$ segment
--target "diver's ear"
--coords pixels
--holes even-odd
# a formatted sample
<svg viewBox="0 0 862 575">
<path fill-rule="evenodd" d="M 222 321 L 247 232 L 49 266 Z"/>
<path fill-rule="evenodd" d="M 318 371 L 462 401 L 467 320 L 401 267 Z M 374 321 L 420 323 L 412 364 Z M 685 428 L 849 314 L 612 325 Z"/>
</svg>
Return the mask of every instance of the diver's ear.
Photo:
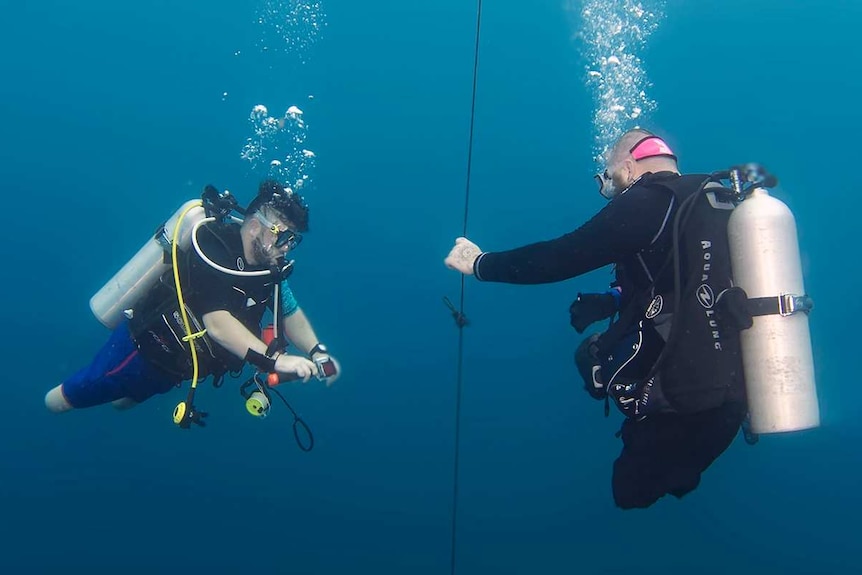
<svg viewBox="0 0 862 575">
<path fill-rule="evenodd" d="M 250 214 L 247 214 L 244 220 L 244 224 L 248 227 L 249 231 L 255 234 L 259 233 L 262 224 L 258 218 Z"/>
<path fill-rule="evenodd" d="M 635 162 L 632 158 L 628 158 L 624 160 L 624 188 L 629 187 L 635 180 Z"/>
</svg>

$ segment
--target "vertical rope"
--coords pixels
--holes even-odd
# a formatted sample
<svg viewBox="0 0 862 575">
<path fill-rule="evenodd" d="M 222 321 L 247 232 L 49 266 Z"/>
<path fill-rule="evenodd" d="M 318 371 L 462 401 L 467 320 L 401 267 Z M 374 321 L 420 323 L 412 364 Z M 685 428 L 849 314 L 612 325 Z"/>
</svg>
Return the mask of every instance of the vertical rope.
<svg viewBox="0 0 862 575">
<path fill-rule="evenodd" d="M 463 375 L 462 371 L 463 361 L 463 346 L 465 322 L 458 322 L 459 329 L 458 336 L 457 371 L 456 397 L 453 495 L 451 535 L 451 551 L 450 574 L 454 575 L 456 568 L 458 500 L 459 484 L 460 437 L 461 402 Z M 477 0 L 477 11 L 472 92 L 466 178 L 464 213 L 462 235 L 466 237 L 467 231 L 471 176 L 475 115 L 480 38 L 481 22 L 482 0 Z M 465 277 L 462 273 L 460 286 L 459 317 L 464 319 Z"/>
</svg>

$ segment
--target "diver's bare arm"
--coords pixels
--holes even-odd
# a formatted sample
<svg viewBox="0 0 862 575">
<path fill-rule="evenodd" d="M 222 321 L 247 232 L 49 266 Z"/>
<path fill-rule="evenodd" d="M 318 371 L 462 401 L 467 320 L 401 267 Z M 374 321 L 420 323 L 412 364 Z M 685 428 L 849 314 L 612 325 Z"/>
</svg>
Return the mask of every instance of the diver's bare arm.
<svg viewBox="0 0 862 575">
<path fill-rule="evenodd" d="M 250 349 L 262 355 L 266 353 L 266 344 L 248 329 L 241 322 L 228 312 L 223 310 L 218 310 L 202 315 L 202 320 L 209 336 L 218 344 L 239 358 L 244 359 Z"/>
<path fill-rule="evenodd" d="M 283 317 L 282 322 L 284 334 L 302 353 L 308 354 L 313 347 L 320 342 L 314 330 L 302 309 L 297 309 L 295 312 L 288 316 Z"/>
</svg>

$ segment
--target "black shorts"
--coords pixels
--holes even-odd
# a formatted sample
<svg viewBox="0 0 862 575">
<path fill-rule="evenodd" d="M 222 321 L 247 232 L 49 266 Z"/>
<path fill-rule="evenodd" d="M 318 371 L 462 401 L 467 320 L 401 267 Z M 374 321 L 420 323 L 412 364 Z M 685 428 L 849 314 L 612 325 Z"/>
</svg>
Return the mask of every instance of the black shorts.
<svg viewBox="0 0 862 575">
<path fill-rule="evenodd" d="M 746 415 L 745 404 L 727 403 L 717 408 L 694 414 L 661 413 L 649 416 L 640 422 L 627 418 L 622 427 L 623 450 L 613 466 L 612 486 L 614 499 L 617 506 L 624 509 L 648 507 L 666 494 L 671 494 L 679 498 L 695 489 L 699 485 L 701 475 L 712 463 L 732 443 Z"/>
</svg>

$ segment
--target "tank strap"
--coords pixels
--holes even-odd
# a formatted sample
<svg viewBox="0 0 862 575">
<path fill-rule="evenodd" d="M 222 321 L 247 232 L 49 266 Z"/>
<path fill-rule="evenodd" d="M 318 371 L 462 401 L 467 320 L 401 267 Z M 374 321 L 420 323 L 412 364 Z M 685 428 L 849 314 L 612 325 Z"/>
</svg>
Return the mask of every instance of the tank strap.
<svg viewBox="0 0 862 575">
<path fill-rule="evenodd" d="M 748 311 L 751 316 L 776 315 L 787 316 L 799 312 L 809 313 L 813 308 L 813 299 L 807 295 L 800 296 L 792 294 L 786 294 L 784 293 L 777 296 L 754 298 L 748 298 L 747 303 Z"/>
</svg>

